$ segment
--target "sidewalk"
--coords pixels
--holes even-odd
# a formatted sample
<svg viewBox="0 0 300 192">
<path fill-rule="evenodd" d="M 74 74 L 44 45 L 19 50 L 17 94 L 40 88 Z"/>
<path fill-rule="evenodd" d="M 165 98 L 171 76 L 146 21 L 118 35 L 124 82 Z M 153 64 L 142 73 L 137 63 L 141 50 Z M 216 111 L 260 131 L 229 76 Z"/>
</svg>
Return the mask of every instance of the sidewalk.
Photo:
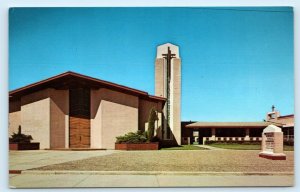
<svg viewBox="0 0 300 192">
<path fill-rule="evenodd" d="M 284 175 L 262 176 L 253 175 L 249 176 L 235 176 L 231 175 L 219 176 L 212 176 L 208 175 L 200 176 L 172 175 L 92 175 L 80 174 L 76 175 L 72 174 L 50 175 L 40 174 L 42 175 L 31 174 L 23 174 L 19 175 L 10 175 L 10 188 L 32 188 L 67 187 L 204 187 L 213 186 L 217 187 L 226 186 L 290 186 L 294 185 L 294 177 L 291 175 Z"/>
<path fill-rule="evenodd" d="M 85 151 L 72 151 L 40 150 L 37 150 L 33 151 L 10 151 L 9 154 L 9 170 L 23 170 L 35 168 L 54 164 L 63 163 L 65 162 L 77 160 L 84 159 L 92 157 L 108 155 L 116 152 L 118 151 L 112 150 L 107 150 Z"/>
</svg>

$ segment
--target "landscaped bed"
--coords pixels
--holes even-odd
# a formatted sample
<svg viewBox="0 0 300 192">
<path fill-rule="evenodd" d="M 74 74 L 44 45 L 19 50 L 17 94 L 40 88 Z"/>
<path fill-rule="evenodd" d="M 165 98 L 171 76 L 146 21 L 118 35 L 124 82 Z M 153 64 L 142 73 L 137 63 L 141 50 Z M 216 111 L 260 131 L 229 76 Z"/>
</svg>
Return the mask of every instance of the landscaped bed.
<svg viewBox="0 0 300 192">
<path fill-rule="evenodd" d="M 39 150 L 40 143 L 9 143 L 9 150 Z"/>
<path fill-rule="evenodd" d="M 156 136 L 154 135 L 155 129 L 155 121 L 158 120 L 157 114 L 154 108 L 151 108 L 148 119 L 148 127 L 147 131 L 137 130 L 139 131 L 134 132 L 130 132 L 120 136 L 116 137 L 115 149 L 118 150 L 158 150 L 160 145 L 159 141 L 160 139 Z"/>
<path fill-rule="evenodd" d="M 123 143 L 117 144 L 116 142 L 115 147 L 115 149 L 118 150 L 158 150 L 159 148 L 159 143 L 157 142 L 155 143 Z"/>
<path fill-rule="evenodd" d="M 23 134 L 21 131 L 21 126 L 18 127 L 18 131 L 17 133 L 13 133 L 9 139 L 9 150 L 39 150 L 40 146 L 40 143 L 37 142 L 31 143 L 31 140 L 33 140 L 32 136 L 30 135 Z"/>
<path fill-rule="evenodd" d="M 210 146 L 220 148 L 226 149 L 243 150 L 261 150 L 261 145 L 255 144 L 240 144 L 230 143 L 232 144 L 228 143 L 215 143 L 207 145 Z M 292 146 L 284 145 L 284 151 L 294 151 L 294 146 Z"/>
</svg>

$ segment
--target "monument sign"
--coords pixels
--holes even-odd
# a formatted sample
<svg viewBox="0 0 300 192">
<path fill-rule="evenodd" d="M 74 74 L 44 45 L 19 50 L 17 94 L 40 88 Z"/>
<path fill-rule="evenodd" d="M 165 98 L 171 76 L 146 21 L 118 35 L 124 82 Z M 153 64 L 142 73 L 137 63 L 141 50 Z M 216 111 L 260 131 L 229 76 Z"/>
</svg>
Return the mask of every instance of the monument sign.
<svg viewBox="0 0 300 192">
<path fill-rule="evenodd" d="M 261 157 L 274 160 L 284 160 L 286 159 L 286 155 L 283 152 L 283 133 L 280 128 L 274 125 L 270 125 L 264 129 L 262 135 L 262 150 L 259 154 L 259 157 Z"/>
</svg>

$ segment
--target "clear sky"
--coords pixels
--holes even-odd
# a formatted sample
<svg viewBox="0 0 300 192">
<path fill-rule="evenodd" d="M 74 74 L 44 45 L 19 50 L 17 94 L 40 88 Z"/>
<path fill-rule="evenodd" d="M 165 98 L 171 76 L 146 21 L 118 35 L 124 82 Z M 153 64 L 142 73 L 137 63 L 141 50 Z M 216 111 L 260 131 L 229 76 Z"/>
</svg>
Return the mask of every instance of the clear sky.
<svg viewBox="0 0 300 192">
<path fill-rule="evenodd" d="M 182 120 L 205 121 L 261 121 L 274 103 L 282 115 L 294 113 L 293 19 L 293 9 L 288 7 L 210 8 L 194 8 L 14 8 L 9 11 L 9 89 L 12 90 L 67 71 L 72 71 L 145 91 L 154 95 L 154 64 L 156 53 L 156 46 L 168 42 L 178 45 L 182 62 Z"/>
</svg>

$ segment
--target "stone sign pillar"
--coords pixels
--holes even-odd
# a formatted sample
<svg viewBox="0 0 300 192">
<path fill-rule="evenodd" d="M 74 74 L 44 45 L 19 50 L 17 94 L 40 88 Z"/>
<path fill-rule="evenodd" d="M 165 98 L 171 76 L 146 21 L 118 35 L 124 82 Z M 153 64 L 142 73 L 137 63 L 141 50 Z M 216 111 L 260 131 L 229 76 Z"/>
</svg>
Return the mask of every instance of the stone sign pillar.
<svg viewBox="0 0 300 192">
<path fill-rule="evenodd" d="M 283 133 L 280 128 L 274 125 L 270 125 L 264 129 L 262 135 L 262 150 L 259 154 L 259 157 L 261 157 L 274 160 L 286 160 L 286 156 L 283 152 Z"/>
</svg>

